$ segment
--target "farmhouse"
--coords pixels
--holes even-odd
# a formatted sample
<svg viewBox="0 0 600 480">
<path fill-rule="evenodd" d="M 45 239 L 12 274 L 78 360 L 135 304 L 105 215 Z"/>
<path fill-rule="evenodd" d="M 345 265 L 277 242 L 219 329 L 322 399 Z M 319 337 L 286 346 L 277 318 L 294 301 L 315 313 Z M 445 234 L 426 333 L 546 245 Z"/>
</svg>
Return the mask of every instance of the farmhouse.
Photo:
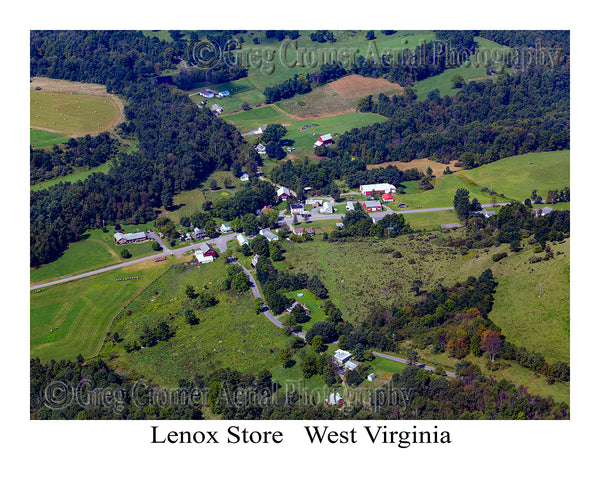
<svg viewBox="0 0 600 480">
<path fill-rule="evenodd" d="M 268 228 L 264 228 L 259 231 L 259 234 L 265 237 L 269 242 L 274 241 L 276 241 L 280 238 L 275 234 Z"/>
<path fill-rule="evenodd" d="M 280 201 L 289 200 L 291 197 L 290 190 L 285 187 L 280 187 L 277 191 L 277 195 Z"/>
<path fill-rule="evenodd" d="M 335 362 L 339 365 L 343 365 L 345 363 L 352 357 L 351 353 L 344 350 L 339 349 L 335 351 L 334 358 Z"/>
<path fill-rule="evenodd" d="M 206 88 L 197 93 L 200 93 L 198 94 L 206 98 L 212 98 L 219 92 L 217 92 L 214 90 L 207 88 Z"/>
<path fill-rule="evenodd" d="M 223 112 L 223 108 L 218 104 L 213 104 L 211 108 L 212 112 L 216 115 L 217 115 Z"/>
<path fill-rule="evenodd" d="M 304 310 L 306 314 L 310 314 L 310 309 L 309 309 L 303 304 L 299 302 L 295 301 L 290 307 L 285 310 L 285 312 L 290 313 L 291 313 L 293 309 L 296 305 L 300 305 Z"/>
<path fill-rule="evenodd" d="M 375 373 L 371 373 L 367 376 L 367 380 L 371 382 L 374 381 L 374 380 L 376 377 Z"/>
<path fill-rule="evenodd" d="M 365 196 L 375 194 L 387 194 L 396 192 L 396 186 L 386 183 L 377 184 L 361 185 L 360 188 L 361 194 Z"/>
<path fill-rule="evenodd" d="M 534 212 L 535 216 L 537 217 L 542 216 L 549 214 L 554 211 L 551 207 L 545 207 L 542 209 L 536 209 Z"/>
<path fill-rule="evenodd" d="M 134 242 L 143 241 L 147 239 L 146 232 L 126 233 L 124 234 L 119 232 L 114 234 L 115 242 L 120 245 Z"/>
<path fill-rule="evenodd" d="M 204 237 L 206 233 L 205 229 L 201 229 L 197 227 L 195 227 L 193 232 L 196 239 L 199 239 L 204 238 Z"/>
<path fill-rule="evenodd" d="M 266 146 L 261 143 L 259 143 L 255 148 L 258 154 L 261 155 L 266 155 Z"/>
<path fill-rule="evenodd" d="M 317 141 L 314 143 L 314 147 L 315 147 L 323 145 L 329 145 L 333 143 L 333 140 L 331 134 L 327 134 L 325 135 L 319 136 Z"/>
<path fill-rule="evenodd" d="M 314 232 L 313 228 L 309 227 L 305 228 L 293 228 L 293 232 L 298 235 L 302 235 L 305 232 L 311 236 L 314 236 L 315 232 Z"/>
<path fill-rule="evenodd" d="M 384 193 L 382 197 L 382 201 L 385 203 L 390 202 L 392 202 L 394 199 L 393 195 L 388 193 Z"/>
<path fill-rule="evenodd" d="M 217 93 L 216 96 L 219 98 L 230 96 L 230 92 L 228 90 L 224 90 Z"/>
<path fill-rule="evenodd" d="M 492 211 L 480 210 L 482 211 L 471 212 L 471 215 L 480 216 L 482 216 L 486 218 L 489 218 L 495 215 L 496 215 L 496 213 Z"/>
<path fill-rule="evenodd" d="M 260 257 L 260 255 L 256 254 L 253 258 L 251 262 L 251 266 L 254 268 L 256 268 L 256 266 Z"/>
<path fill-rule="evenodd" d="M 246 237 L 242 234 L 238 234 L 237 239 L 238 243 L 240 246 L 244 245 L 248 245 L 249 243 Z"/>
<path fill-rule="evenodd" d="M 326 201 L 325 201 L 319 211 L 323 214 L 329 214 L 333 213 L 333 208 L 330 202 Z"/>
<path fill-rule="evenodd" d="M 199 249 L 194 252 L 194 255 L 198 262 L 201 264 L 213 262 L 217 255 L 216 251 L 215 251 L 207 244 L 201 244 Z"/>
<path fill-rule="evenodd" d="M 378 211 L 382 211 L 382 206 L 380 202 L 376 200 L 368 200 L 364 202 L 363 203 L 363 204 L 365 211 L 369 212 Z"/>
<path fill-rule="evenodd" d="M 353 211 L 355 210 L 354 203 L 350 201 L 348 201 L 346 205 L 346 210 L 349 211 Z"/>
<path fill-rule="evenodd" d="M 221 224 L 220 229 L 221 233 L 229 233 L 233 232 L 233 230 L 230 226 L 230 223 L 228 222 Z"/>
<path fill-rule="evenodd" d="M 326 404 L 330 406 L 343 406 L 344 402 L 343 401 L 343 397 L 337 392 L 332 392 L 327 398 L 325 401 Z"/>
<path fill-rule="evenodd" d="M 244 172 L 242 172 L 242 175 L 240 177 L 240 181 L 245 182 L 245 181 L 249 181 L 249 177 L 248 173 Z"/>
</svg>

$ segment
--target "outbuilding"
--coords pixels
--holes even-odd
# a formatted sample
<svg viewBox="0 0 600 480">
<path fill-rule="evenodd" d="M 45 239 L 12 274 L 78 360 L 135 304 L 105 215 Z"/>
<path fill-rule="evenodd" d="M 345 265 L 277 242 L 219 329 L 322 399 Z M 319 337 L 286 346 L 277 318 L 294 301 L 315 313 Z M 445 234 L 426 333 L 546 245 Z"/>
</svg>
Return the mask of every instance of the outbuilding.
<svg viewBox="0 0 600 480">
<path fill-rule="evenodd" d="M 364 202 L 363 203 L 363 204 L 365 211 L 369 212 L 378 211 L 382 211 L 382 206 L 380 202 L 376 200 L 368 200 Z"/>
</svg>

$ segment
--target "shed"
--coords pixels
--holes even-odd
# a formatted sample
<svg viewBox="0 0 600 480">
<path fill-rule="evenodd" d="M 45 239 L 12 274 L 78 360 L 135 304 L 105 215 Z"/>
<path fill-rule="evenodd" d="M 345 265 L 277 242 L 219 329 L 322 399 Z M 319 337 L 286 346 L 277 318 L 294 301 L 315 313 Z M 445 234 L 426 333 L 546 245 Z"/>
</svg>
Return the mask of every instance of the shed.
<svg viewBox="0 0 600 480">
<path fill-rule="evenodd" d="M 382 206 L 380 202 L 376 200 L 368 200 L 363 203 L 366 212 L 380 211 L 382 210 Z"/>
</svg>

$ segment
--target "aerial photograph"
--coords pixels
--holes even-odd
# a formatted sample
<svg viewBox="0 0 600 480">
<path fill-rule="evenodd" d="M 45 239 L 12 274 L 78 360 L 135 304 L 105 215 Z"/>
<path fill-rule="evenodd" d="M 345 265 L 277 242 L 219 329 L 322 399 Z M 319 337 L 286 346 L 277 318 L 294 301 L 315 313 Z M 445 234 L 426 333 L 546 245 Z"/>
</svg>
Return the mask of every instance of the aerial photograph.
<svg viewBox="0 0 600 480">
<path fill-rule="evenodd" d="M 300 420 L 381 422 L 408 420 L 405 430 L 423 420 L 571 420 L 570 359 L 570 30 L 219 30 L 29 30 L 30 163 L 29 168 L 29 420 L 156 420 Z M 425 439 L 414 434 L 412 443 L 438 443 L 438 431 Z"/>
</svg>

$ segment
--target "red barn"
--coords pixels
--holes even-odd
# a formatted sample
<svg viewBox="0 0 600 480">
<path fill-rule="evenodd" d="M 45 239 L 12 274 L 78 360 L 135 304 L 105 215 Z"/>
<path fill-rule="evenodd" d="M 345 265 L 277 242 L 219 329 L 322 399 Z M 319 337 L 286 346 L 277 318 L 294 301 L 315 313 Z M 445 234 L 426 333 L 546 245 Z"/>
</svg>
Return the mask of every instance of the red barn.
<svg viewBox="0 0 600 480">
<path fill-rule="evenodd" d="M 365 211 L 369 212 L 378 211 L 382 211 L 382 206 L 380 202 L 376 200 L 368 200 L 362 203 L 365 209 Z"/>
<path fill-rule="evenodd" d="M 384 193 L 382 197 L 383 202 L 390 202 L 394 200 L 394 196 L 389 193 Z"/>
<path fill-rule="evenodd" d="M 314 144 L 315 147 L 323 145 L 328 145 L 333 144 L 333 140 L 331 134 L 328 134 L 320 136 L 319 137 L 318 139 Z"/>
</svg>

